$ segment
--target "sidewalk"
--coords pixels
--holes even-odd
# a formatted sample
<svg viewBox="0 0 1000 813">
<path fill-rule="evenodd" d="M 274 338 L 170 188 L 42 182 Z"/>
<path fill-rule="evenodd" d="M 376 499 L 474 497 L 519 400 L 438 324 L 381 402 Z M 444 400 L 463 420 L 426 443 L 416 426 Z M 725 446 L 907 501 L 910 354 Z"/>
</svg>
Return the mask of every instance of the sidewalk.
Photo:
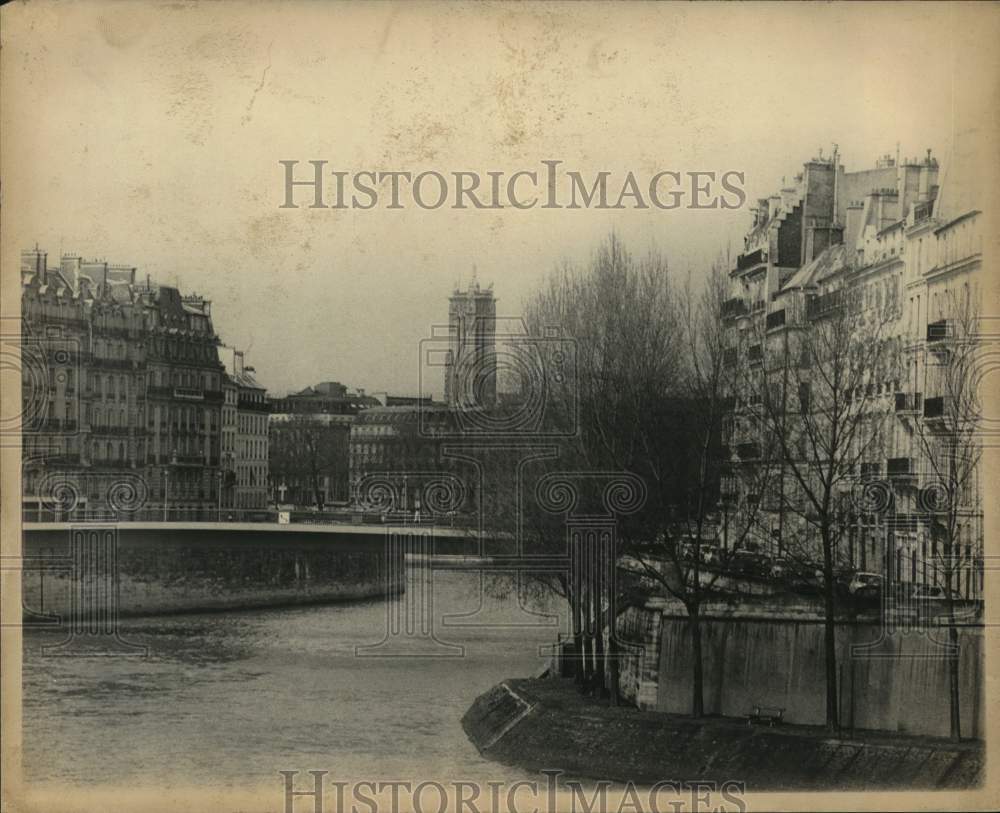
<svg viewBox="0 0 1000 813">
<path fill-rule="evenodd" d="M 945 739 L 880 732 L 856 732 L 849 738 L 830 737 L 822 727 L 793 725 L 749 726 L 743 719 L 711 717 L 697 720 L 684 716 L 610 706 L 605 702 L 582 696 L 569 679 L 508 680 L 478 698 L 462 720 L 466 733 L 486 758 L 531 770 L 558 769 L 583 777 L 646 784 L 667 780 L 742 780 L 749 791 L 802 790 L 973 788 L 984 780 L 984 750 L 981 741 L 954 743 Z"/>
</svg>

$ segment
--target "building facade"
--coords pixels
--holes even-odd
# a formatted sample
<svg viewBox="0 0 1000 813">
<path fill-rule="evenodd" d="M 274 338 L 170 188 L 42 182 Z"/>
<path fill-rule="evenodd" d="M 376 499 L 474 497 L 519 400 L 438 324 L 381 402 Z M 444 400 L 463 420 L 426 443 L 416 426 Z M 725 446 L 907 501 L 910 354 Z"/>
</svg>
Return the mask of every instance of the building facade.
<svg viewBox="0 0 1000 813">
<path fill-rule="evenodd" d="M 773 555 L 819 559 L 817 536 L 824 517 L 836 526 L 836 566 L 881 574 L 906 595 L 919 586 L 935 589 L 959 550 L 961 562 L 952 587 L 956 597 L 975 598 L 981 595 L 982 513 L 975 434 L 954 415 L 968 381 L 956 382 L 973 348 L 981 252 L 978 210 L 969 204 L 949 206 L 937 161 L 930 155 L 902 162 L 883 156 L 872 170 L 845 172 L 835 152 L 832 158 L 809 161 L 794 185 L 759 203 L 743 252 L 730 273 L 730 298 L 723 306 L 731 400 L 723 431 L 728 475 L 723 485 L 727 512 L 755 519 L 755 543 Z M 829 492 L 835 508 L 816 507 L 809 497 Z"/>
<path fill-rule="evenodd" d="M 36 248 L 22 253 L 23 376 L 23 495 L 25 510 L 84 517 L 210 518 L 217 509 L 222 366 L 217 354 L 209 302 L 197 296 L 184 297 L 174 288 L 137 281 L 135 268 L 64 255 L 58 268 L 49 268 L 46 253 Z"/>
<path fill-rule="evenodd" d="M 461 442 L 461 425 L 453 408 L 441 404 L 430 406 L 377 406 L 360 411 L 350 429 L 350 476 L 352 504 L 366 510 L 401 512 L 409 516 L 428 516 L 430 493 L 436 482 L 441 487 L 436 496 L 452 493 L 456 498 L 453 511 L 469 511 L 475 500 L 475 490 L 468 465 L 448 452 L 448 443 Z M 387 502 L 382 501 L 391 494 Z"/>
<path fill-rule="evenodd" d="M 360 411 L 379 404 L 378 400 L 362 391 L 352 392 L 340 382 L 326 381 L 280 398 L 272 398 L 269 420 L 269 440 L 271 460 L 270 479 L 271 499 L 278 505 L 294 509 L 321 511 L 330 507 L 347 505 L 350 495 L 350 474 L 349 441 L 351 427 Z"/>
<path fill-rule="evenodd" d="M 219 509 L 222 384 L 225 372 L 218 353 L 219 340 L 212 327 L 210 302 L 196 295 L 184 296 L 174 287 L 149 286 L 138 290 L 138 299 L 146 318 L 147 398 L 146 426 L 149 437 L 146 471 L 154 503 L 163 509 L 163 516 L 168 519 L 215 518 Z"/>
<path fill-rule="evenodd" d="M 237 460 L 237 410 L 238 388 L 227 370 L 222 382 L 223 398 L 220 438 L 221 456 L 220 460 L 221 470 L 221 503 L 223 510 L 236 508 Z"/>
<path fill-rule="evenodd" d="M 233 468 L 232 507 L 241 510 L 263 510 L 269 507 L 268 470 L 269 466 L 268 421 L 270 407 L 265 388 L 257 382 L 255 369 L 245 363 L 245 352 L 226 347 L 225 352 L 225 364 L 235 406 L 228 414 L 235 421 L 233 430 L 226 433 L 234 446 L 232 461 Z"/>
</svg>

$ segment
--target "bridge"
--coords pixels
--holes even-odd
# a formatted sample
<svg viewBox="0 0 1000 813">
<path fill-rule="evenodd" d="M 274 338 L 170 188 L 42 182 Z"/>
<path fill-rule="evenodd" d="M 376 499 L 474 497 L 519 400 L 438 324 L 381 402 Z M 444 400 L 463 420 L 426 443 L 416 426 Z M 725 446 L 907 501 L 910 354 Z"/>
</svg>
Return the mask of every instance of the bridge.
<svg viewBox="0 0 1000 813">
<path fill-rule="evenodd" d="M 387 524 L 238 522 L 89 521 L 85 522 L 31 521 L 22 523 L 22 591 L 25 617 L 64 616 L 85 607 L 104 616 L 236 609 L 380 597 L 405 590 L 405 556 L 484 556 L 492 540 L 469 529 L 421 524 Z"/>
</svg>

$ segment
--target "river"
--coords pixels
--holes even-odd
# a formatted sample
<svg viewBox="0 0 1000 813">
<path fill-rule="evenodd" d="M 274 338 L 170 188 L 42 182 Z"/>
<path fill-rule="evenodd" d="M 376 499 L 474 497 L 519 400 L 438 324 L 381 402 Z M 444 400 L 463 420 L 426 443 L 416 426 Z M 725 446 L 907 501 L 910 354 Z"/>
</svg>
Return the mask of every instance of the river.
<svg viewBox="0 0 1000 813">
<path fill-rule="evenodd" d="M 514 595 L 503 595 L 498 577 L 484 576 L 485 592 L 480 589 L 480 573 L 465 571 L 435 571 L 433 581 L 435 633 L 439 640 L 465 650 L 431 648 L 449 657 L 430 657 L 418 646 L 414 656 L 359 657 L 355 648 L 377 643 L 384 638 L 388 612 L 405 598 L 278 609 L 124 619 L 119 632 L 126 641 L 148 647 L 147 656 L 44 655 L 43 648 L 66 636 L 60 632 L 27 631 L 24 637 L 24 774 L 29 781 L 120 785 L 174 779 L 185 784 L 224 788 L 273 781 L 279 770 L 325 769 L 342 776 L 411 779 L 429 775 L 481 781 L 519 778 L 513 771 L 483 760 L 466 738 L 459 721 L 475 697 L 504 678 L 533 675 L 547 662 L 543 650 L 566 624 L 561 601 L 547 596 L 525 602 L 533 612 L 554 614 L 547 618 L 521 609 Z M 464 619 L 447 615 L 476 612 L 482 594 L 482 612 Z"/>
</svg>

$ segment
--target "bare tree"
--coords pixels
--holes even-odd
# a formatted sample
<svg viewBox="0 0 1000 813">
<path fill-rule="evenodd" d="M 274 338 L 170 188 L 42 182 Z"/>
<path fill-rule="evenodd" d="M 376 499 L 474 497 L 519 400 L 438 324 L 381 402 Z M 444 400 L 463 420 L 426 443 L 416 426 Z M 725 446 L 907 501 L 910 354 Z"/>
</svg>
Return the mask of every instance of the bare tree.
<svg viewBox="0 0 1000 813">
<path fill-rule="evenodd" d="M 886 334 L 891 315 L 885 307 L 865 307 L 859 294 L 836 286 L 808 299 L 787 297 L 781 318 L 770 318 L 748 333 L 748 351 L 753 362 L 745 367 L 745 410 L 751 423 L 759 427 L 759 442 L 772 452 L 778 468 L 764 500 L 778 507 L 781 517 L 798 516 L 803 533 L 783 533 L 785 550 L 807 561 L 819 554 L 824 615 L 824 653 L 826 684 L 826 725 L 830 731 L 839 730 L 835 625 L 836 620 L 838 567 L 851 518 L 843 508 L 843 496 L 855 486 L 863 465 L 882 458 L 882 426 L 888 413 L 881 401 L 881 381 L 890 347 Z"/>
<path fill-rule="evenodd" d="M 275 488 L 285 483 L 296 491 L 300 500 L 312 503 L 318 511 L 324 510 L 326 499 L 325 483 L 327 479 L 334 483 L 335 491 L 346 489 L 348 469 L 348 435 L 345 426 L 324 421 L 321 416 L 305 414 L 292 414 L 286 422 L 271 425 L 269 448 L 269 474 Z"/>
<path fill-rule="evenodd" d="M 565 446 L 561 466 L 569 464 L 591 472 L 632 472 L 646 482 L 646 503 L 641 511 L 618 521 L 621 552 L 630 554 L 643 571 L 680 600 L 689 614 L 695 651 L 693 713 L 703 714 L 700 607 L 718 575 L 703 579 L 700 539 L 721 533 L 718 521 L 711 521 L 718 508 L 720 471 L 719 427 L 725 410 L 727 372 L 720 315 L 724 281 L 718 271 L 698 301 L 689 289 L 682 293 L 672 284 L 665 259 L 655 253 L 637 260 L 613 234 L 584 268 L 564 267 L 553 274 L 527 305 L 527 320 L 534 333 L 555 324 L 575 342 L 576 372 L 573 391 L 563 400 L 578 405 L 579 430 Z M 601 650 L 604 634 L 589 642 L 585 631 L 576 630 L 580 648 Z M 586 617 L 587 596 L 575 596 L 574 618 Z M 606 595 L 610 584 L 593 588 L 605 592 L 597 604 L 614 604 L 615 596 Z M 607 622 L 608 633 L 615 628 L 614 612 Z M 616 662 L 615 653 L 610 652 L 611 672 Z M 613 646 L 614 635 L 607 634 L 607 646 Z M 580 587 L 570 583 L 568 594 Z M 611 693 L 617 690 L 613 673 Z"/>
<path fill-rule="evenodd" d="M 758 501 L 750 500 L 729 520 L 730 479 L 736 475 L 730 467 L 729 437 L 724 437 L 724 424 L 731 418 L 735 365 L 724 322 L 727 282 L 723 265 L 718 261 L 712 268 L 700 293 L 692 290 L 689 280 L 681 298 L 679 314 L 683 329 L 682 352 L 685 360 L 680 389 L 684 396 L 674 399 L 675 410 L 658 410 L 642 426 L 643 472 L 654 485 L 654 508 L 645 515 L 644 532 L 632 541 L 629 551 L 645 573 L 682 604 L 687 614 L 692 646 L 692 716 L 704 715 L 704 675 L 701 613 L 704 602 L 720 593 L 719 580 L 727 565 L 730 551 L 743 546 L 758 523 Z M 771 470 L 767 460 L 758 459 L 752 468 L 743 468 L 744 492 L 759 493 Z M 720 509 L 728 514 L 725 519 L 719 518 Z M 687 466 L 677 465 L 680 460 L 689 461 Z"/>
<path fill-rule="evenodd" d="M 926 347 L 926 387 L 923 404 L 923 422 L 916 434 L 930 481 L 925 487 L 922 509 L 928 514 L 936 553 L 931 564 L 934 581 L 944 591 L 948 640 L 950 735 L 955 740 L 961 739 L 961 718 L 959 678 L 960 648 L 956 603 L 962 597 L 961 578 L 963 572 L 976 579 L 981 554 L 978 543 L 981 506 L 977 473 L 982 451 L 979 431 L 982 418 L 979 384 L 981 359 L 979 343 L 979 317 L 977 304 L 967 288 L 961 297 L 949 291 L 939 320 L 929 326 Z M 969 536 L 963 541 L 963 527 Z M 970 536 L 978 541 L 974 544 L 968 542 Z"/>
</svg>

